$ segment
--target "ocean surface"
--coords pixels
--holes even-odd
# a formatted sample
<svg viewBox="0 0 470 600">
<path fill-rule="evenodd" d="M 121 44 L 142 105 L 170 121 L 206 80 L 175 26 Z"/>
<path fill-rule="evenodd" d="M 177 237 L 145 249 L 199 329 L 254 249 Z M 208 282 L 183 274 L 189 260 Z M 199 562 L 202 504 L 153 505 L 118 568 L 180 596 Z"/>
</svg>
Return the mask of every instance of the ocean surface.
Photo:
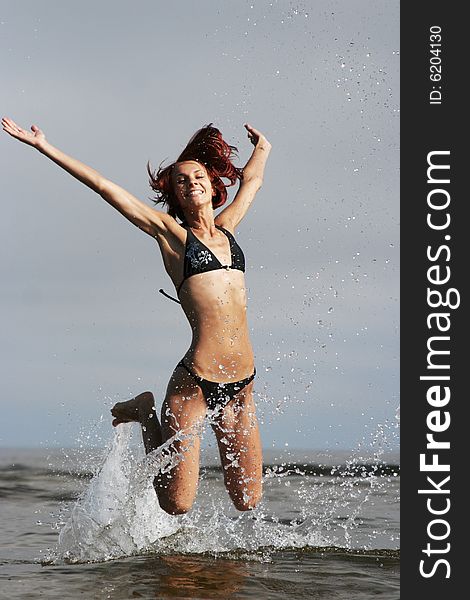
<svg viewBox="0 0 470 600">
<path fill-rule="evenodd" d="M 171 516 L 160 510 L 151 483 L 155 470 L 171 467 L 161 455 L 144 457 L 138 439 L 137 425 L 129 424 L 117 427 L 108 448 L 65 450 L 0 449 L 0 598 L 72 598 L 241 599 L 271 600 L 399 598 L 399 467 L 397 454 L 372 455 L 305 451 L 269 451 L 265 453 L 264 498 L 256 511 L 237 513 L 229 501 L 213 449 L 203 450 L 200 487 L 195 505 L 187 515 Z"/>
</svg>

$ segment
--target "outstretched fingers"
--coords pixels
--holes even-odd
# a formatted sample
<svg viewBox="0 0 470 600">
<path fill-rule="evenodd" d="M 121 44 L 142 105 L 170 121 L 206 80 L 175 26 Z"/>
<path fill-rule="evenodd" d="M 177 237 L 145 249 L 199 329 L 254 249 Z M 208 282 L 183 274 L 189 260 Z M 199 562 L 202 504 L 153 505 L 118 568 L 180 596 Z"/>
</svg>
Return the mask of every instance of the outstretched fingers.
<svg viewBox="0 0 470 600">
<path fill-rule="evenodd" d="M 13 130 L 13 131 L 24 132 L 25 130 L 21 128 L 18 124 L 11 119 L 7 117 L 3 117 L 5 118 L 2 118 L 2 123 L 6 124 L 9 128 Z"/>
<path fill-rule="evenodd" d="M 22 128 L 15 122 L 11 119 L 7 117 L 3 117 L 1 122 L 4 131 L 13 137 L 21 141 L 31 145 L 36 145 L 37 141 L 45 139 L 44 133 L 42 132 L 40 128 L 35 125 L 32 125 L 31 128 L 32 133 Z"/>
<path fill-rule="evenodd" d="M 14 135 L 15 133 L 19 133 L 21 132 L 21 128 L 19 128 L 15 122 L 10 119 L 3 117 L 2 120 L 2 124 L 4 131 L 5 131 L 11 135 Z"/>
</svg>

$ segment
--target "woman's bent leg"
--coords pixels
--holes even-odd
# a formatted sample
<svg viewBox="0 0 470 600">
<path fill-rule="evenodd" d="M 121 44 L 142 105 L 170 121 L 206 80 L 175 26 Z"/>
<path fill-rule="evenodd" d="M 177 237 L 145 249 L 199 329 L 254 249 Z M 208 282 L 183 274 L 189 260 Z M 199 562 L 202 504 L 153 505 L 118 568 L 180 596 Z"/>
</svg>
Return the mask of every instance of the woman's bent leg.
<svg viewBox="0 0 470 600">
<path fill-rule="evenodd" d="M 180 436 L 172 444 L 172 452 L 177 453 L 177 463 L 170 471 L 159 476 L 155 483 L 160 505 L 165 511 L 171 514 L 180 514 L 188 512 L 194 501 L 197 491 L 199 476 L 200 437 L 207 406 L 200 389 L 191 376 L 181 367 L 177 367 L 168 385 L 166 396 L 161 410 L 161 423 L 163 442 L 178 434 Z"/>
<path fill-rule="evenodd" d="M 154 480 L 154 485 L 161 508 L 170 514 L 184 514 L 190 509 L 196 496 L 199 474 L 200 428 L 204 419 L 207 407 L 201 391 L 189 374 L 182 367 L 177 367 L 170 380 L 161 413 L 161 425 L 155 413 L 153 394 L 145 392 L 126 402 L 117 403 L 110 412 L 114 415 L 113 426 L 126 422 L 135 421 L 140 423 L 146 453 L 150 453 L 176 434 L 180 434 L 182 439 L 176 439 L 168 449 L 177 455 L 177 463 L 169 472 L 158 475 Z"/>
<path fill-rule="evenodd" d="M 262 452 L 260 434 L 255 412 L 255 407 L 253 397 L 253 381 L 240 392 L 222 409 L 221 414 L 215 417 L 212 426 L 216 436 L 223 468 L 225 485 L 236 508 L 241 511 L 253 509 L 261 499 L 262 493 Z"/>
</svg>

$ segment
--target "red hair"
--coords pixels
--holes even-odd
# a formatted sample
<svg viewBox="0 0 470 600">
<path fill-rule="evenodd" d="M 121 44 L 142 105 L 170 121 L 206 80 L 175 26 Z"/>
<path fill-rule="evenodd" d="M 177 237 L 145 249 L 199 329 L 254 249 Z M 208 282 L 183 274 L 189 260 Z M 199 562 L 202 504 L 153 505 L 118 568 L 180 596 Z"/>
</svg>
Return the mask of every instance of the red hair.
<svg viewBox="0 0 470 600">
<path fill-rule="evenodd" d="M 150 186 L 154 191 L 156 196 L 155 203 L 166 205 L 168 213 L 175 218 L 177 217 L 184 222 L 186 217 L 180 207 L 174 190 L 172 178 L 173 169 L 177 163 L 188 161 L 195 161 L 205 166 L 215 192 L 212 203 L 214 209 L 223 205 L 227 198 L 227 188 L 235 184 L 237 180 L 243 180 L 243 171 L 233 165 L 232 160 L 237 154 L 237 148 L 228 144 L 223 140 L 221 132 L 216 128 L 211 123 L 198 130 L 193 136 L 175 162 L 163 168 L 161 163 L 157 171 L 152 171 L 150 164 L 147 164 Z M 229 179 L 230 184 L 224 184 L 221 178 Z"/>
</svg>

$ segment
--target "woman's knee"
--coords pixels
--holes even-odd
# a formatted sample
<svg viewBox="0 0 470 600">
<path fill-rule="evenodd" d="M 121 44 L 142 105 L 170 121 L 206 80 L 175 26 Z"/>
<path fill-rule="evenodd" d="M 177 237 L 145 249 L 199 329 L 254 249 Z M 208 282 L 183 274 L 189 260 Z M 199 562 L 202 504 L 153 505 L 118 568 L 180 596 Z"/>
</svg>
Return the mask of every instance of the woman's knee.
<svg viewBox="0 0 470 600">
<path fill-rule="evenodd" d="M 261 486 L 248 490 L 246 489 L 240 491 L 242 492 L 230 493 L 230 495 L 233 503 L 236 509 L 240 511 L 246 511 L 253 510 L 259 503 L 262 497 L 262 490 Z"/>
<path fill-rule="evenodd" d="M 160 507 L 169 514 L 174 515 L 179 515 L 187 513 L 192 507 L 196 495 L 195 493 L 183 494 L 172 488 L 171 483 L 166 475 L 154 478 L 153 484 L 158 500 Z"/>
<path fill-rule="evenodd" d="M 186 514 L 191 508 L 193 504 L 193 500 L 178 498 L 180 499 L 175 498 L 159 497 L 159 503 L 161 508 L 166 512 L 171 515 L 177 515 Z"/>
</svg>

